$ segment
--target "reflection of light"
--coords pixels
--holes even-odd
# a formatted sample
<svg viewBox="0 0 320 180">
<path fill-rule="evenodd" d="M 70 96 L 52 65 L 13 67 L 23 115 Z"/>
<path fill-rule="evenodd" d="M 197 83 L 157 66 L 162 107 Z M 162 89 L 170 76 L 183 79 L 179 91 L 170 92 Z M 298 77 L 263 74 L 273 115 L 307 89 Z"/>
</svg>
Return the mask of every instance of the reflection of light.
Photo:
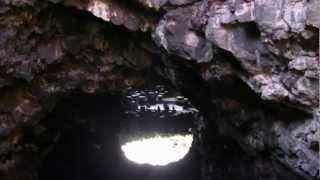
<svg viewBox="0 0 320 180">
<path fill-rule="evenodd" d="M 157 110 L 164 111 L 165 109 L 164 104 L 155 104 L 157 105 L 152 105 L 148 107 L 149 106 L 143 105 L 145 106 L 140 106 L 139 104 L 138 109 L 142 109 L 140 108 L 143 107 L 146 109 L 153 110 Z M 167 105 L 170 111 L 171 110 L 175 110 L 181 112 L 184 110 L 182 106 L 173 104 L 167 104 Z"/>
<path fill-rule="evenodd" d="M 182 135 L 162 136 L 157 136 L 149 138 L 141 139 L 129 142 L 124 144 L 121 148 L 125 155 L 128 159 L 135 162 L 139 164 L 148 164 L 156 166 L 157 165 L 163 166 L 173 162 L 175 162 L 181 159 L 188 153 L 193 141 L 193 136 L 190 134 L 186 135 Z"/>
</svg>

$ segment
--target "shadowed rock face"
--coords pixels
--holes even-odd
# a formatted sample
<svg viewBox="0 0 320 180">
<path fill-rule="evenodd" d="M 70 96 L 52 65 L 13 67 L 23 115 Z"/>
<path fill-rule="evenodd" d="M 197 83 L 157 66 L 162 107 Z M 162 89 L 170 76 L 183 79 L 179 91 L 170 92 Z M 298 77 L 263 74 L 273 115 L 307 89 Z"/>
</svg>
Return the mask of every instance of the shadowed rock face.
<svg viewBox="0 0 320 180">
<path fill-rule="evenodd" d="M 192 50 L 184 48 L 179 41 L 172 41 L 176 39 L 182 40 L 181 33 L 167 33 L 178 31 L 180 23 L 188 25 L 182 31 L 187 33 L 190 29 L 194 32 L 202 32 L 206 35 L 199 33 L 198 38 L 211 42 L 214 47 L 228 51 L 232 56 L 220 57 L 219 50 L 213 56 L 213 62 L 208 65 L 202 65 L 202 69 L 198 71 L 204 79 L 213 85 L 213 93 L 216 87 L 215 81 L 224 80 L 223 76 L 236 76 L 249 86 L 262 100 L 284 104 L 311 114 L 309 118 L 306 117 L 299 121 L 297 117 L 291 117 L 289 125 L 284 125 L 285 117 L 272 117 L 264 123 L 259 121 L 267 116 L 264 112 L 248 125 L 253 132 L 248 131 L 245 135 L 239 135 L 241 143 L 257 150 L 267 150 L 275 158 L 299 174 L 307 178 L 319 176 L 319 151 L 312 150 L 311 143 L 319 140 L 319 117 L 317 113 L 319 105 L 319 75 L 317 70 L 319 66 L 319 54 L 318 50 L 319 28 L 316 22 L 311 24 L 307 14 L 314 13 L 312 6 L 320 6 L 316 1 L 279 1 L 275 2 L 255 0 L 255 1 L 203 1 L 187 7 L 169 11 L 159 23 L 154 35 L 156 40 L 170 53 L 186 58 L 180 51 L 184 50 L 191 54 Z M 234 109 L 232 113 L 245 110 L 244 99 L 239 102 L 231 102 L 230 106 L 225 104 L 230 104 L 223 98 L 221 107 L 227 112 L 229 108 Z M 215 102 L 224 95 L 220 94 L 211 98 Z M 232 120 L 236 122 L 243 116 L 239 115 Z M 201 58 L 189 57 L 198 63 Z M 229 67 L 229 63 L 234 63 L 238 66 Z M 254 108 L 247 111 L 252 112 L 258 110 Z M 182 14 L 190 14 L 188 19 Z M 298 134 L 303 135 L 302 142 Z M 243 118 L 248 120 L 249 116 Z M 232 95 L 238 92 L 231 92 Z M 310 129 L 318 129 L 313 131 Z"/>
<path fill-rule="evenodd" d="M 69 96 L 73 92 L 91 93 L 108 92 L 123 92 L 129 86 L 141 86 L 145 81 L 149 72 L 154 70 L 191 98 L 207 102 L 203 111 L 211 114 L 204 124 L 213 123 L 219 130 L 218 134 L 235 140 L 241 147 L 244 152 L 258 159 L 262 154 L 266 157 L 261 164 L 272 162 L 283 168 L 278 173 L 290 171 L 304 179 L 319 179 L 319 141 L 320 137 L 319 112 L 319 43 L 320 2 L 316 0 L 281 0 L 277 1 L 253 0 L 136 0 L 127 1 L 107 0 L 52 0 L 48 1 L 28 0 L 0 0 L 0 179 L 36 179 L 35 169 L 38 165 L 39 155 L 47 148 L 37 145 L 38 136 L 43 130 L 37 123 L 46 120 L 45 115 L 52 110 L 61 97 Z M 199 91 L 200 85 L 207 93 L 204 97 L 203 91 Z M 205 141 L 204 146 L 210 146 L 211 141 Z M 34 136 L 26 138 L 31 131 Z M 210 168 L 210 162 L 203 169 Z M 269 178 L 283 179 L 278 176 Z M 272 168 L 267 172 L 276 172 Z"/>
<path fill-rule="evenodd" d="M 87 11 L 91 13 L 95 16 L 104 20 L 105 21 L 113 23 L 115 25 L 120 25 L 132 31 L 137 31 L 139 30 L 144 31 L 151 30 L 156 22 L 154 18 L 143 12 L 133 9 L 129 8 L 127 4 L 116 1 L 93 0 L 81 1 L 83 0 L 67 0 L 62 3 L 67 6 L 75 7 L 80 10 Z"/>
<path fill-rule="evenodd" d="M 137 41 L 131 40 L 132 36 L 119 28 L 117 32 L 109 29 L 113 27 L 103 24 L 99 20 L 71 9 L 68 11 L 62 7 L 40 4 L 39 7 L 44 6 L 42 10 L 30 7 L 19 9 L 12 7 L 1 16 L 1 51 L 0 70 L 1 74 L 0 113 L 1 126 L 0 130 L 1 142 L 0 146 L 1 152 L 1 170 L 4 174 L 1 178 L 14 178 L 20 170 L 16 170 L 23 159 L 21 155 L 27 153 L 39 153 L 35 142 L 24 142 L 25 129 L 34 127 L 36 130 L 38 121 L 42 119 L 47 112 L 51 110 L 57 100 L 73 90 L 89 93 L 95 93 L 99 91 L 119 92 L 130 86 L 138 86 L 144 82 L 143 74 L 145 69 L 151 64 L 151 56 L 138 44 L 144 40 Z M 26 176 L 21 172 L 21 177 Z M 136 59 L 130 57 L 134 55 Z"/>
</svg>

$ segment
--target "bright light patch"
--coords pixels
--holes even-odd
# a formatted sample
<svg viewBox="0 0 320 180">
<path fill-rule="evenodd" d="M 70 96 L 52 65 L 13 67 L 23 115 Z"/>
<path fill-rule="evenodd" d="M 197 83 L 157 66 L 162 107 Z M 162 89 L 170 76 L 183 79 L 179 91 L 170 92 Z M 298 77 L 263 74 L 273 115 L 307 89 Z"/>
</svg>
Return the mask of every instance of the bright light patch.
<svg viewBox="0 0 320 180">
<path fill-rule="evenodd" d="M 152 105 L 148 107 L 149 106 L 143 105 L 145 106 L 140 106 L 139 104 L 138 109 L 142 109 L 140 108 L 143 107 L 146 109 L 153 110 L 157 110 L 164 111 L 165 109 L 164 104 L 155 104 L 157 105 Z M 167 104 L 167 105 L 170 111 L 171 110 L 176 110 L 176 111 L 180 112 L 184 111 L 183 107 L 179 105 L 171 104 Z"/>
<path fill-rule="evenodd" d="M 179 161 L 181 159 L 188 153 L 193 141 L 193 136 L 190 134 L 186 135 L 182 135 L 162 136 L 157 136 L 138 140 L 129 142 L 124 144 L 121 148 L 125 155 L 128 159 L 139 164 L 149 164 L 155 166 L 163 166 L 173 162 Z"/>
</svg>

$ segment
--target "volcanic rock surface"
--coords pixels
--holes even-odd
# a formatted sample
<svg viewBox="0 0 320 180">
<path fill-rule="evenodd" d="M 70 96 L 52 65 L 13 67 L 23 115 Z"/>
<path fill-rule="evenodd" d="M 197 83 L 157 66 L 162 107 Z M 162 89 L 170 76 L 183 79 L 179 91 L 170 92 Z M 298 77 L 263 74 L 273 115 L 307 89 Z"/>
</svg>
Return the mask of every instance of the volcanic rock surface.
<svg viewBox="0 0 320 180">
<path fill-rule="evenodd" d="M 203 131 L 203 136 L 199 137 L 205 148 L 204 179 L 210 179 L 216 174 L 212 170 L 216 164 L 213 157 L 215 152 L 212 148 L 217 139 L 212 137 L 223 137 L 233 140 L 245 154 L 256 160 L 254 171 L 255 178 L 268 179 L 319 179 L 319 150 L 320 128 L 319 91 L 319 49 L 320 1 L 312 0 L 147 0 L 0 0 L 0 179 L 8 180 L 15 179 L 37 179 L 37 170 L 43 157 L 48 151 L 49 145 L 40 141 L 48 128 L 38 122 L 46 122 L 46 114 L 52 110 L 58 101 L 76 92 L 85 93 L 124 93 L 128 87 L 140 87 L 155 72 L 173 85 L 198 105 L 200 110 L 207 114 L 207 118 L 200 118 L 197 126 Z M 214 129 L 212 134 L 211 124 Z"/>
</svg>

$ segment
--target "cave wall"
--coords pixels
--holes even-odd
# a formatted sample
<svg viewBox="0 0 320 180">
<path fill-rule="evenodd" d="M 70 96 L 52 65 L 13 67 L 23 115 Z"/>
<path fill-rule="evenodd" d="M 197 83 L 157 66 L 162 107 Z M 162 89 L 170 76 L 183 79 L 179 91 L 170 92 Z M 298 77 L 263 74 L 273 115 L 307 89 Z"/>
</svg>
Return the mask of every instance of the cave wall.
<svg viewBox="0 0 320 180">
<path fill-rule="evenodd" d="M 220 135 L 231 137 L 239 144 L 246 153 L 257 157 L 262 153 L 285 168 L 304 179 L 319 179 L 319 141 L 320 137 L 319 120 L 319 44 L 320 1 L 315 0 L 280 0 L 276 1 L 256 0 L 155 0 L 50 0 L 46 1 L 28 0 L 0 0 L 0 178 L 5 179 L 20 179 L 32 169 L 29 162 L 37 162 L 38 158 L 33 156 L 43 150 L 34 142 L 24 142 L 25 130 L 30 128 L 37 133 L 38 123 L 55 105 L 58 100 L 76 91 L 86 93 L 109 92 L 123 92 L 127 87 L 143 85 L 149 71 L 156 69 L 159 74 L 170 81 L 180 90 L 198 89 L 199 83 L 192 83 L 189 76 L 197 76 L 208 92 L 206 100 L 210 100 L 206 108 L 207 112 L 215 112 L 210 120 L 215 122 Z M 34 179 L 37 175 L 30 175 L 30 179 Z"/>
<path fill-rule="evenodd" d="M 143 83 L 146 69 L 151 63 L 151 56 L 142 46 L 143 41 L 139 36 L 139 42 L 133 40 L 135 35 L 127 33 L 125 29 L 115 29 L 90 15 L 71 9 L 67 9 L 60 5 L 36 2 L 33 6 L 25 6 L 21 7 L 1 5 L 1 32 L 0 88 L 0 135 L 1 139 L 0 148 L 1 163 L 0 167 L 2 176 L 12 179 L 28 178 L 22 173 L 16 173 L 25 169 L 19 165 L 24 162 L 24 154 L 37 154 L 41 151 L 34 142 L 23 142 L 26 129 L 32 127 L 36 132 L 38 122 L 54 107 L 56 102 L 71 92 L 80 91 L 85 93 L 110 92 L 120 92 L 130 86 L 138 86 Z"/>
<path fill-rule="evenodd" d="M 233 137 L 249 151 L 251 147 L 256 152 L 267 152 L 270 156 L 305 178 L 319 178 L 319 70 L 319 21 L 311 17 L 316 16 L 314 9 L 319 9 L 319 3 L 315 1 L 259 1 L 204 1 L 170 11 L 161 19 L 154 33 L 154 38 L 158 44 L 171 53 L 188 60 L 203 64 L 196 70 L 203 80 L 207 81 L 210 87 L 212 95 L 212 102 L 223 112 L 215 117 L 215 121 L 219 121 L 222 131 Z M 248 96 L 252 90 L 255 98 Z M 274 110 L 268 110 L 268 106 L 272 106 Z M 255 99 L 256 103 L 251 102 Z"/>
</svg>

